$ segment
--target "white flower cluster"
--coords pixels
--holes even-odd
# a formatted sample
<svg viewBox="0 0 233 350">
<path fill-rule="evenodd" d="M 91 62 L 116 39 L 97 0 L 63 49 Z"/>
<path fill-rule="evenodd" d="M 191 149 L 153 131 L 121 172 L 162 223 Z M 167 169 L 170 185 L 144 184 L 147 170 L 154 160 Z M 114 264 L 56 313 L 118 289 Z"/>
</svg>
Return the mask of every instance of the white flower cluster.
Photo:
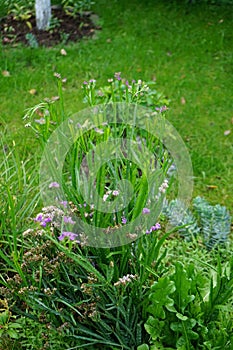
<svg viewBox="0 0 233 350">
<path fill-rule="evenodd" d="M 137 275 L 127 274 L 128 275 L 121 277 L 123 278 L 119 278 L 119 279 L 115 284 L 114 282 L 114 286 L 125 285 L 126 285 L 127 282 L 133 282 L 131 281 L 137 279 L 138 276 Z"/>
<path fill-rule="evenodd" d="M 165 179 L 161 186 L 159 188 L 159 192 L 161 193 L 165 193 L 167 188 L 168 188 L 168 181 L 169 180 Z"/>
<path fill-rule="evenodd" d="M 103 199 L 104 203 L 106 201 L 110 194 L 112 194 L 112 196 L 117 197 L 119 195 L 119 191 L 118 190 L 114 190 L 112 191 L 110 190 L 105 193 L 107 194 L 104 194 Z"/>
</svg>

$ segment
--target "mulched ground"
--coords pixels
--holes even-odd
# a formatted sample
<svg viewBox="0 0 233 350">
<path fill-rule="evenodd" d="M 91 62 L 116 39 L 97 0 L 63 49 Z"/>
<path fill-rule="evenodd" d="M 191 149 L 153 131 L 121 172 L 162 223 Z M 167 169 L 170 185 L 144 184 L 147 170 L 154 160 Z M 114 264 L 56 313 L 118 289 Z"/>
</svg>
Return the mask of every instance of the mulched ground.
<svg viewBox="0 0 233 350">
<path fill-rule="evenodd" d="M 39 31 L 36 27 L 36 20 L 33 15 L 29 20 L 30 24 L 29 25 L 24 21 L 15 20 L 12 16 L 5 17 L 0 19 L 0 36 L 1 40 L 4 45 L 17 45 L 17 43 L 21 43 L 27 46 L 32 46 L 36 43 L 40 46 L 50 47 L 60 43 L 75 42 L 84 37 L 91 37 L 100 27 L 94 24 L 92 20 L 94 15 L 89 12 L 82 15 L 78 14 L 74 17 L 65 13 L 61 8 L 57 9 L 52 9 L 52 14 L 51 29 L 44 31 Z M 53 25 L 57 23 L 60 25 Z"/>
</svg>

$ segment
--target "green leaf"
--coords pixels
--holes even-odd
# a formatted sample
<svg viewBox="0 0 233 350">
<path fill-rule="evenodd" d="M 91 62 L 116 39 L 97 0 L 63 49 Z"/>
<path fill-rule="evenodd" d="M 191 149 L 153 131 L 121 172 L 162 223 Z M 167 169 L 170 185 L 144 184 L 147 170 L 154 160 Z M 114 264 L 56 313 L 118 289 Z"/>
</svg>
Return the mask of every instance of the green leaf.
<svg viewBox="0 0 233 350">
<path fill-rule="evenodd" d="M 2 326 L 6 325 L 10 317 L 10 312 L 7 310 L 3 312 L 0 314 L 0 325 Z"/>
<path fill-rule="evenodd" d="M 183 264 L 179 262 L 177 262 L 175 266 L 175 272 L 172 278 L 174 281 L 176 289 L 175 296 L 175 303 L 177 307 L 180 312 L 184 313 L 185 310 L 188 304 L 195 299 L 195 296 L 190 294 L 192 286 L 192 282 L 191 278 L 188 278 L 188 275 L 186 269 L 185 269 Z"/>
<path fill-rule="evenodd" d="M 189 318 L 188 317 L 179 313 L 176 313 L 177 318 L 183 321 L 185 321 Z"/>
<path fill-rule="evenodd" d="M 174 282 L 170 280 L 168 276 L 165 277 L 161 278 L 151 287 L 152 292 L 149 296 L 149 298 L 152 303 L 148 308 L 148 312 L 152 314 L 154 317 L 158 317 L 164 319 L 165 319 L 166 315 L 165 313 L 165 309 L 169 310 L 171 312 L 177 312 L 175 308 L 174 307 L 174 300 L 169 296 L 174 293 L 176 289 L 175 284 Z"/>
<path fill-rule="evenodd" d="M 153 316 L 149 316 L 149 317 L 145 325 L 145 328 L 146 330 L 153 340 L 157 340 L 160 336 L 160 334 L 162 330 L 165 323 L 165 322 L 158 319 L 159 318 L 154 318 Z"/>
<path fill-rule="evenodd" d="M 197 323 L 195 319 L 190 318 L 185 321 L 172 322 L 170 326 L 171 329 L 175 332 L 176 332 L 179 337 L 176 344 L 177 348 L 182 349 L 184 345 L 184 349 L 188 349 L 190 348 L 191 340 L 195 340 L 199 338 L 199 334 L 192 330 L 192 329 L 196 324 Z"/>
<path fill-rule="evenodd" d="M 143 344 L 139 346 L 138 345 L 137 350 L 149 350 L 149 346 L 147 344 Z"/>
<path fill-rule="evenodd" d="M 10 329 L 15 328 L 23 328 L 23 326 L 21 324 L 17 323 L 10 323 L 9 326 Z"/>
<path fill-rule="evenodd" d="M 17 333 L 16 331 L 12 329 L 8 329 L 7 332 L 7 333 L 10 337 L 14 339 L 18 339 L 19 337 L 18 331 Z"/>
</svg>

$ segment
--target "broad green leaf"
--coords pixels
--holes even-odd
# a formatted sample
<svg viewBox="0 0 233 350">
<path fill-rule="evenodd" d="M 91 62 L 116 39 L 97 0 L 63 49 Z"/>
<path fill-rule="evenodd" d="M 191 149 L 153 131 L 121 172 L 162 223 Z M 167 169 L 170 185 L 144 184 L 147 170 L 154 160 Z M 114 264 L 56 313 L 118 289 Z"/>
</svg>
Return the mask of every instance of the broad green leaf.
<svg viewBox="0 0 233 350">
<path fill-rule="evenodd" d="M 163 328 L 165 322 L 153 317 L 154 316 L 149 316 L 149 317 L 145 325 L 145 328 L 146 330 L 153 340 L 157 340 L 158 339 Z"/>
<path fill-rule="evenodd" d="M 184 349 L 189 348 L 190 348 L 191 339 L 192 340 L 194 340 L 199 338 L 199 334 L 192 330 L 192 329 L 196 324 L 196 320 L 191 318 L 185 321 L 173 322 L 171 323 L 170 328 L 179 335 L 179 338 L 176 343 L 177 349 L 182 349 L 184 346 Z"/>
<path fill-rule="evenodd" d="M 14 339 L 18 339 L 19 335 L 17 331 L 16 333 L 16 331 L 12 329 L 8 329 L 7 332 L 7 333 L 10 337 Z"/>
<path fill-rule="evenodd" d="M 149 297 L 150 301 L 152 302 L 148 308 L 148 312 L 152 314 L 154 317 L 158 317 L 163 319 L 166 317 L 165 310 L 166 309 L 170 311 L 171 312 L 177 312 L 175 308 L 174 307 L 174 300 L 169 296 L 174 293 L 176 289 L 175 284 L 174 282 L 170 280 L 168 276 L 161 278 L 151 287 L 152 292 Z"/>
<path fill-rule="evenodd" d="M 195 299 L 195 295 L 191 295 L 192 285 L 192 281 L 188 276 L 187 272 L 182 263 L 178 262 L 177 262 L 175 266 L 175 272 L 172 278 L 174 281 L 176 290 L 174 300 L 175 298 L 175 303 L 179 311 L 179 312 L 184 313 L 185 310 L 188 304 Z"/>
<path fill-rule="evenodd" d="M 15 328 L 23 328 L 23 326 L 21 324 L 17 323 L 10 323 L 9 326 L 10 329 Z"/>
<path fill-rule="evenodd" d="M 149 346 L 147 344 L 143 344 L 139 346 L 138 345 L 137 350 L 149 350 Z"/>
</svg>

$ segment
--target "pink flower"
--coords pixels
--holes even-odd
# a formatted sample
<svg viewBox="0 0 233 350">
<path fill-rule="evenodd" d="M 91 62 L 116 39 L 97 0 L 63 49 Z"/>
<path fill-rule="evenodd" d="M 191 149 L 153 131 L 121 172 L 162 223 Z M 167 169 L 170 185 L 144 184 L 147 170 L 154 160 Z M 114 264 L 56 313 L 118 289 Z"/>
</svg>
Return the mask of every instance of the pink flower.
<svg viewBox="0 0 233 350">
<path fill-rule="evenodd" d="M 121 222 L 122 220 L 122 224 L 126 224 L 127 223 L 127 219 L 124 217 L 123 216 Z"/>
<path fill-rule="evenodd" d="M 61 241 L 66 237 L 67 237 L 72 241 L 74 241 L 78 235 L 72 232 L 62 232 L 60 236 L 57 238 Z"/>
<path fill-rule="evenodd" d="M 150 213 L 150 209 L 146 208 L 143 208 L 142 213 L 145 214 L 149 214 Z"/>
<path fill-rule="evenodd" d="M 65 223 L 75 224 L 75 220 L 74 222 L 71 217 L 64 216 L 63 220 L 64 220 Z"/>
<path fill-rule="evenodd" d="M 59 203 L 65 207 L 63 208 L 67 208 L 68 202 L 66 201 L 62 201 Z"/>
<path fill-rule="evenodd" d="M 121 76 L 121 72 L 116 72 L 114 75 L 115 78 L 120 81 L 121 79 L 120 74 Z"/>
<path fill-rule="evenodd" d="M 146 234 L 149 234 L 154 231 L 161 229 L 161 225 L 158 223 L 154 224 L 156 225 L 150 226 L 152 227 L 148 230 L 146 230 Z"/>
<path fill-rule="evenodd" d="M 56 188 L 59 188 L 60 186 L 57 182 L 53 182 L 49 184 L 49 188 L 54 188 L 52 187 Z"/>
</svg>

